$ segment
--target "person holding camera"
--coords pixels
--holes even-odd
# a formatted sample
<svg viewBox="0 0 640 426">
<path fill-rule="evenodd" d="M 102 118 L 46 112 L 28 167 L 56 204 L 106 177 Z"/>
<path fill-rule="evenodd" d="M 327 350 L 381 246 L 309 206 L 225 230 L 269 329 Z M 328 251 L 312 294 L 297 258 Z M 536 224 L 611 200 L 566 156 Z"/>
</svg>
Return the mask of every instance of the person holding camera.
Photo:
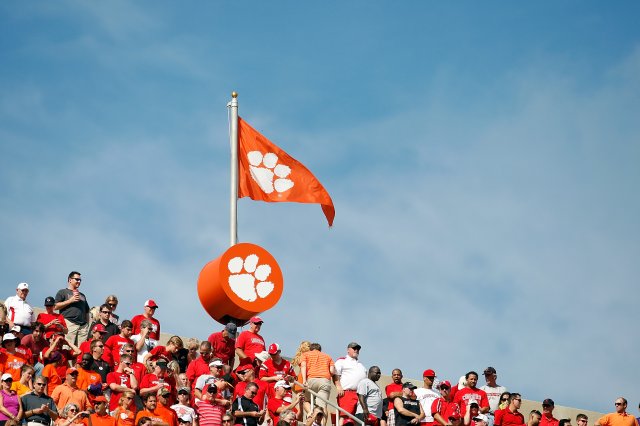
<svg viewBox="0 0 640 426">
<path fill-rule="evenodd" d="M 222 419 L 225 414 L 227 409 L 231 406 L 231 402 L 227 399 L 223 398 L 218 388 L 215 383 L 209 382 L 205 388 L 205 392 L 202 392 L 200 399 L 196 400 L 196 405 L 199 415 L 199 424 L 201 425 L 222 426 Z"/>
<path fill-rule="evenodd" d="M 54 422 L 55 426 L 67 426 L 84 425 L 83 419 L 88 417 L 90 413 L 89 411 L 80 411 L 78 405 L 74 403 L 68 403 L 63 409 L 60 413 L 59 418 Z"/>
</svg>

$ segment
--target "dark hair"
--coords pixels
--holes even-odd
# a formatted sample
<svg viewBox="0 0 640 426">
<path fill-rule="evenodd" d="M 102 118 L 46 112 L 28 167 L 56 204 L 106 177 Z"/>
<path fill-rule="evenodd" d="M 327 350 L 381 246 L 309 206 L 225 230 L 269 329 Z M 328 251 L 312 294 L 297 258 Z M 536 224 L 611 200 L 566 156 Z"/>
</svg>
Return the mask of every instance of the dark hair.
<svg viewBox="0 0 640 426">
<path fill-rule="evenodd" d="M 559 420 L 559 426 L 565 426 L 565 424 L 569 424 L 571 423 L 571 419 L 563 419 Z"/>
<path fill-rule="evenodd" d="M 521 397 L 522 396 L 518 393 L 511 393 L 509 396 L 509 402 L 510 402 L 517 398 L 517 397 Z"/>
<path fill-rule="evenodd" d="M 152 421 L 152 419 L 151 418 L 146 416 L 142 416 L 138 421 L 136 425 L 136 426 L 140 426 L 140 425 L 148 422 L 151 423 Z"/>
<path fill-rule="evenodd" d="M 157 395 L 154 393 L 147 393 L 141 397 L 143 402 L 146 403 L 149 398 L 152 397 L 156 398 L 157 401 Z"/>
<path fill-rule="evenodd" d="M 474 371 L 469 371 L 469 372 L 465 374 L 465 379 L 469 379 L 470 374 L 471 375 L 475 375 L 477 379 L 479 377 L 478 373 Z"/>
<path fill-rule="evenodd" d="M 99 310 L 101 311 L 103 309 L 108 309 L 111 313 L 112 309 L 111 306 L 105 303 L 101 305 L 100 304 Z"/>
<path fill-rule="evenodd" d="M 539 416 L 542 416 L 541 412 L 539 410 L 535 409 L 531 411 L 530 414 L 530 415 L 535 414 Z"/>
<path fill-rule="evenodd" d="M 75 275 L 80 275 L 82 274 L 76 271 L 73 271 L 69 273 L 68 278 L 69 279 L 70 279 Z"/>
<path fill-rule="evenodd" d="M 311 343 L 309 347 L 310 351 L 312 350 L 316 350 L 321 351 L 321 345 L 318 343 Z"/>
<path fill-rule="evenodd" d="M 250 387 L 256 387 L 254 388 L 259 389 L 259 387 L 257 383 L 252 381 L 247 384 L 245 389 L 248 389 Z"/>
<path fill-rule="evenodd" d="M 582 419 L 587 420 L 588 420 L 588 416 L 582 413 L 579 413 L 576 417 L 576 421 L 578 421 Z"/>
<path fill-rule="evenodd" d="M 123 328 L 133 328 L 133 323 L 129 320 L 123 320 L 120 327 Z"/>
<path fill-rule="evenodd" d="M 45 326 L 43 323 L 39 322 L 35 322 L 34 324 L 33 322 L 33 330 L 35 330 L 43 332 L 45 331 Z"/>
</svg>

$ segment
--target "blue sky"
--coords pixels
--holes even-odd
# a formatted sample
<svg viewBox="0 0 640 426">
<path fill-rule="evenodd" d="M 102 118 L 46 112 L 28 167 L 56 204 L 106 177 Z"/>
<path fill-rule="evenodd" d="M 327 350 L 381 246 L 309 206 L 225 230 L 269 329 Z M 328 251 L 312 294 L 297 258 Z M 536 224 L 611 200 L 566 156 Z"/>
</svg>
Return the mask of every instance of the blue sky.
<svg viewBox="0 0 640 426">
<path fill-rule="evenodd" d="M 121 297 L 120 315 L 138 314 L 146 297 L 156 299 L 164 331 L 203 337 L 220 328 L 201 309 L 194 287 L 202 265 L 223 253 L 228 243 L 228 129 L 226 105 L 232 91 L 239 91 L 240 116 L 314 172 L 332 195 L 336 208 L 335 227 L 329 231 L 319 206 L 239 201 L 239 237 L 269 249 L 284 270 L 285 290 L 279 305 L 265 313 L 264 336 L 292 354 L 302 339 L 317 341 L 334 357 L 342 355 L 348 342 L 359 340 L 365 365 L 379 364 L 385 374 L 400 366 L 408 377 L 418 377 L 425 368 L 434 368 L 440 377 L 454 380 L 468 370 L 496 366 L 501 383 L 535 401 L 551 396 L 557 404 L 611 412 L 613 399 L 622 394 L 637 407 L 639 373 L 632 360 L 640 349 L 636 336 L 640 241 L 640 141 L 640 35 L 638 2 L 447 2 L 425 1 L 385 2 L 50 2 L 1 2 L 0 8 L 0 267 L 7 297 L 19 281 L 30 282 L 34 305 L 64 286 L 69 270 L 83 272 L 83 288 L 93 305 L 112 292 Z"/>
</svg>

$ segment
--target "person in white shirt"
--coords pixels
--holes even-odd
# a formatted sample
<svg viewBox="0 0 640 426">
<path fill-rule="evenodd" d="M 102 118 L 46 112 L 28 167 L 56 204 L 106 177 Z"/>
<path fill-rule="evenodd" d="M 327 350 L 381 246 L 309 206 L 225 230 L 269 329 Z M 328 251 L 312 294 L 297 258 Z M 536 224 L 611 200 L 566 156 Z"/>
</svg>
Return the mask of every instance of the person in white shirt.
<svg viewBox="0 0 640 426">
<path fill-rule="evenodd" d="M 421 421 L 421 424 L 431 424 L 435 421 L 431 411 L 432 403 L 441 396 L 438 392 L 433 389 L 434 382 L 436 377 L 435 371 L 431 369 L 428 369 L 423 372 L 423 379 L 424 387 L 416 389 L 414 392 L 423 409 L 425 416 Z"/>
<path fill-rule="evenodd" d="M 367 371 L 363 364 L 358 361 L 361 346 L 355 342 L 350 342 L 347 348 L 347 353 L 346 357 L 340 358 L 335 362 L 335 368 L 336 374 L 334 377 L 334 383 L 337 389 L 337 399 L 338 405 L 352 415 L 355 414 L 358 402 L 357 389 L 358 383 L 367 377 Z M 339 425 L 346 425 L 355 423 L 350 417 L 340 411 L 340 421 Z"/>
<path fill-rule="evenodd" d="M 382 393 L 376 382 L 381 378 L 381 369 L 377 366 L 373 366 L 369 368 L 368 377 L 360 381 L 357 387 L 357 393 L 359 401 L 356 411 L 356 416 L 361 420 L 370 424 L 378 424 L 383 412 L 383 402 Z"/>
<path fill-rule="evenodd" d="M 35 321 L 35 315 L 33 309 L 26 301 L 27 296 L 29 292 L 29 285 L 24 282 L 17 284 L 15 296 L 8 297 L 5 301 L 5 305 L 8 311 L 9 328 L 19 325 L 23 334 L 31 334 L 32 330 L 32 325 Z"/>
<path fill-rule="evenodd" d="M 507 391 L 506 387 L 498 385 L 496 382 L 497 378 L 497 373 L 495 368 L 491 367 L 487 367 L 484 371 L 484 376 L 487 384 L 479 388 L 486 392 L 489 401 L 490 411 L 491 417 L 495 411 L 495 410 L 499 409 L 500 398 L 503 393 Z M 493 420 L 490 416 L 489 421 L 491 425 Z"/>
</svg>

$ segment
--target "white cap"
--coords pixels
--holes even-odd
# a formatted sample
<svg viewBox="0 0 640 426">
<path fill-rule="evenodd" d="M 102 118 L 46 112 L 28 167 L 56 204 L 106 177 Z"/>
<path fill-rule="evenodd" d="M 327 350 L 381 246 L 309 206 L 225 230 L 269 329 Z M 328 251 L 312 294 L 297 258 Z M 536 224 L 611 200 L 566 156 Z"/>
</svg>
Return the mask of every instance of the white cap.
<svg viewBox="0 0 640 426">
<path fill-rule="evenodd" d="M 21 326 L 16 324 L 16 325 L 13 326 L 10 330 L 11 332 L 15 332 L 17 333 L 21 332 Z"/>
<path fill-rule="evenodd" d="M 16 289 L 19 290 L 28 290 L 29 288 L 29 284 L 25 282 L 22 282 L 18 284 Z"/>
<path fill-rule="evenodd" d="M 288 382 L 287 382 L 284 380 L 280 380 L 275 383 L 274 388 L 282 387 L 283 388 L 289 388 L 291 387 Z"/>
<path fill-rule="evenodd" d="M 6 381 L 8 379 L 13 379 L 12 375 L 8 373 L 5 373 L 1 376 L 0 381 Z"/>
<path fill-rule="evenodd" d="M 17 337 L 12 333 L 6 333 L 5 335 L 4 333 L 2 340 L 3 342 L 9 340 L 17 340 Z"/>
<path fill-rule="evenodd" d="M 255 354 L 255 358 L 259 360 L 264 363 L 265 362 L 271 357 L 267 351 L 263 351 Z"/>
<path fill-rule="evenodd" d="M 185 422 L 191 422 L 193 420 L 190 414 L 186 413 L 180 416 L 179 415 L 179 419 Z"/>
<path fill-rule="evenodd" d="M 488 417 L 484 414 L 479 414 L 472 419 L 474 420 L 478 420 L 483 421 L 487 423 L 489 422 L 489 421 Z"/>
</svg>

